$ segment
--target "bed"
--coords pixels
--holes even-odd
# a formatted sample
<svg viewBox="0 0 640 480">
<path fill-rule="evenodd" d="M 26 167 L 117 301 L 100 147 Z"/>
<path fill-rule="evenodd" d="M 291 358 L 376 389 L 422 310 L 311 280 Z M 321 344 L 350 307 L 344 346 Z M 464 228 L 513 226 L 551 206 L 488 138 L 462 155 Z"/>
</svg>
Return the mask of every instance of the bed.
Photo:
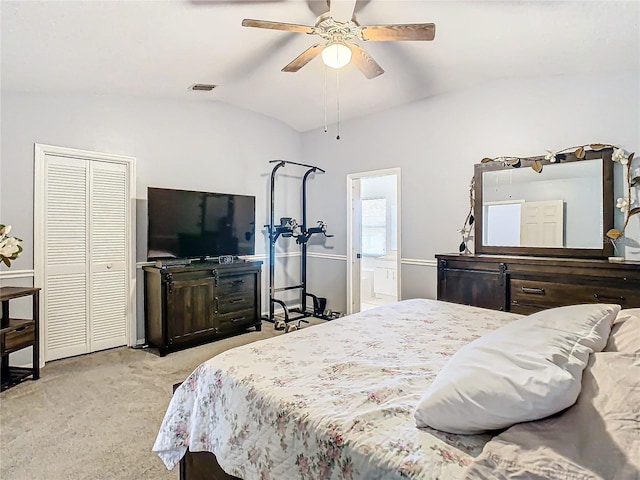
<svg viewBox="0 0 640 480">
<path fill-rule="evenodd" d="M 189 452 L 204 452 L 216 471 L 180 476 L 188 480 L 204 478 L 279 479 L 438 479 L 495 478 L 496 466 L 502 462 L 508 472 L 510 457 L 498 458 L 503 450 L 518 458 L 540 451 L 536 442 L 546 441 L 540 432 L 504 430 L 472 435 L 452 434 L 430 428 L 417 428 L 414 413 L 423 394 L 456 351 L 478 338 L 514 322 L 520 315 L 430 300 L 414 299 L 375 309 L 227 351 L 200 365 L 175 391 L 153 448 L 170 470 Z M 598 472 L 612 472 L 621 479 L 636 477 L 640 462 L 632 454 L 640 445 L 636 440 L 621 446 L 614 431 L 609 451 L 618 465 L 609 470 L 588 466 L 583 471 L 596 472 L 593 476 L 566 476 L 566 478 L 598 478 Z M 630 385 L 638 371 L 638 355 L 622 354 L 626 363 L 621 367 L 607 365 L 597 372 L 610 378 L 612 371 L 626 372 L 624 385 Z M 640 414 L 637 407 L 624 413 L 624 431 L 635 436 Z M 637 382 L 629 387 L 637 398 Z M 596 390 L 600 378 L 590 380 Z M 598 433 L 612 433 L 602 425 Z M 583 417 L 570 419 L 575 426 Z M 537 425 L 549 419 L 522 425 Z"/>
</svg>

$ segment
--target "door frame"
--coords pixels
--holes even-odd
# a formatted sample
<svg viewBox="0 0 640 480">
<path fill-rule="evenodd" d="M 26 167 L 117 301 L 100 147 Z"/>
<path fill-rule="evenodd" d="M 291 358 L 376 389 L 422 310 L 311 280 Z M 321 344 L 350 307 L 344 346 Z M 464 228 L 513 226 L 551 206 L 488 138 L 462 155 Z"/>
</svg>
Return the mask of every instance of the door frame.
<svg viewBox="0 0 640 480">
<path fill-rule="evenodd" d="M 401 167 L 394 167 L 385 169 L 355 173 L 347 175 L 347 283 L 347 314 L 354 313 L 353 306 L 354 298 L 361 298 L 360 291 L 360 283 L 354 288 L 354 271 L 356 263 L 360 269 L 360 263 L 356 257 L 354 250 L 354 215 L 352 205 L 354 201 L 353 190 L 354 182 L 369 177 L 374 177 L 392 175 L 396 175 L 397 185 L 396 195 L 397 199 L 396 229 L 397 251 L 396 267 L 397 273 L 397 300 L 401 301 L 401 257 L 401 229 L 401 200 L 402 196 L 401 185 Z M 354 291 L 356 287 L 358 291 Z"/>
<path fill-rule="evenodd" d="M 124 164 L 128 169 L 127 189 L 128 193 L 127 212 L 127 233 L 128 243 L 126 252 L 127 280 L 127 346 L 133 346 L 137 340 L 136 303 L 136 158 L 128 156 L 36 143 L 34 147 L 34 263 L 34 287 L 43 288 L 45 280 L 45 250 L 46 240 L 44 235 L 45 227 L 46 175 L 45 161 L 47 155 L 54 155 L 64 157 L 79 158 L 84 160 Z M 40 328 L 40 368 L 45 366 L 45 338 L 46 320 L 45 315 L 46 293 L 43 289 L 43 297 L 39 303 L 41 321 Z"/>
</svg>

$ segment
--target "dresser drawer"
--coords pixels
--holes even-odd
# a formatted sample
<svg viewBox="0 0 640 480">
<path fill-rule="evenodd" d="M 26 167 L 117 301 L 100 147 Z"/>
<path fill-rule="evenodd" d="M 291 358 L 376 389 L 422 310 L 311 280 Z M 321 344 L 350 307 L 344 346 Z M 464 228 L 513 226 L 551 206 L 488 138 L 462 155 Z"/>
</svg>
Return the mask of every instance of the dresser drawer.
<svg viewBox="0 0 640 480">
<path fill-rule="evenodd" d="M 35 325 L 33 321 L 25 320 L 12 320 L 9 328 L 3 330 L 1 342 L 2 346 L 2 355 L 9 353 L 31 345 L 35 342 Z"/>
<path fill-rule="evenodd" d="M 572 284 L 570 279 L 565 283 L 515 279 L 511 279 L 510 284 L 510 312 L 527 314 L 544 309 L 575 304 L 594 303 L 609 303 L 618 304 L 625 308 L 630 308 L 640 303 L 640 289 L 631 285 L 627 286 L 607 286 L 600 284 Z"/>
</svg>

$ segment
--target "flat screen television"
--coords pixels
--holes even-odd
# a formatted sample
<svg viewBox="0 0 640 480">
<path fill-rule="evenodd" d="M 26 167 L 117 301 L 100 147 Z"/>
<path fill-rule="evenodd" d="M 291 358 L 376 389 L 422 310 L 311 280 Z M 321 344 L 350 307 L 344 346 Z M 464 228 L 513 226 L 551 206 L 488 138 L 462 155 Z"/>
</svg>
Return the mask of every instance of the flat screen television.
<svg viewBox="0 0 640 480">
<path fill-rule="evenodd" d="M 148 211 L 147 260 L 153 260 L 174 258 L 181 259 L 216 257 L 226 255 L 253 255 L 255 251 L 255 197 L 251 196 L 148 187 Z"/>
</svg>

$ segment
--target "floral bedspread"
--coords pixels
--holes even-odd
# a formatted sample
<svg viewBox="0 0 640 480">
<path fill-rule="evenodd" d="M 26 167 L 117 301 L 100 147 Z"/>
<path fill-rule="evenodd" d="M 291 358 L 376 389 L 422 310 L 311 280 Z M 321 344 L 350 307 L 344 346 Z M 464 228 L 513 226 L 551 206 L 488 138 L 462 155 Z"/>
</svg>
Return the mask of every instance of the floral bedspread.
<svg viewBox="0 0 640 480">
<path fill-rule="evenodd" d="M 429 300 L 414 299 L 371 310 L 229 350 L 201 364 L 174 394 L 153 448 L 170 470 L 176 465 L 187 450 L 214 452 L 224 471 L 246 480 L 327 479 L 461 479 L 465 468 L 481 451 L 490 435 L 459 436 L 416 427 L 413 412 L 423 392 L 450 356 L 466 343 L 515 319 L 518 315 Z"/>
</svg>

